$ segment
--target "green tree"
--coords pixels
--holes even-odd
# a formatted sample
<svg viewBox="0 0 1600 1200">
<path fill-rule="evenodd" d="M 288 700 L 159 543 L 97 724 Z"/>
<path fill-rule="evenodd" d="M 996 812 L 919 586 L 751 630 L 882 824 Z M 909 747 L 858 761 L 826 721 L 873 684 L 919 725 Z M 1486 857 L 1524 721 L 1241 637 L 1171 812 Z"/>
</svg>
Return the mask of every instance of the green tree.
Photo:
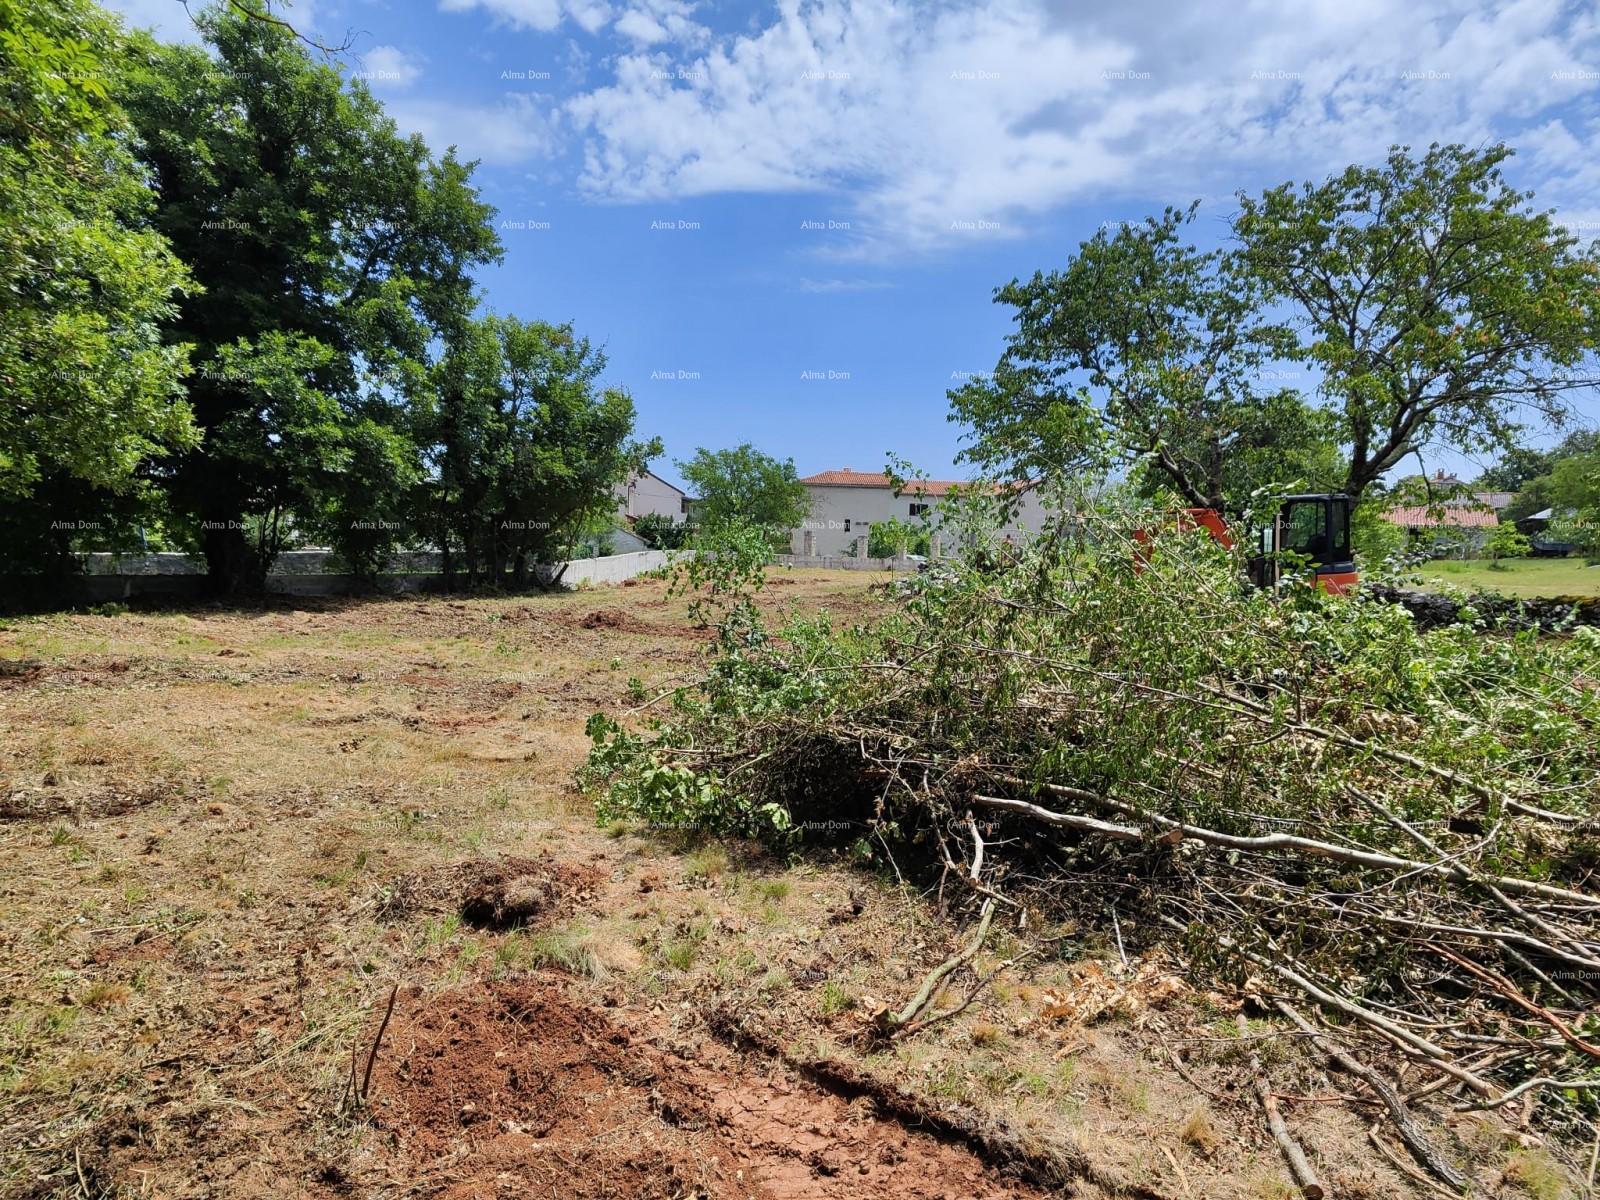
<svg viewBox="0 0 1600 1200">
<path fill-rule="evenodd" d="M 1600 450 L 1593 453 L 1566 457 L 1557 462 L 1551 473 L 1550 493 L 1555 504 L 1575 512 L 1586 513 L 1592 510 L 1600 510 Z"/>
<path fill-rule="evenodd" d="M 84 530 L 102 529 L 135 507 L 138 468 L 154 457 L 196 445 L 199 435 L 179 386 L 187 364 L 187 346 L 163 343 L 159 325 L 175 313 L 177 297 L 195 286 L 160 234 L 149 227 L 151 192 L 131 152 L 128 118 L 114 99 L 113 63 L 126 44 L 117 22 L 87 0 L 0 0 L 0 391 L 0 542 L 10 566 L 67 566 Z"/>
<path fill-rule="evenodd" d="M 792 459 L 782 461 L 761 452 L 747 442 L 736 447 L 712 452 L 700 447 L 691 460 L 676 462 L 680 474 L 697 496 L 695 511 L 697 522 L 707 528 L 739 521 L 761 527 L 772 533 L 786 532 L 799 526 L 810 511 L 809 493 L 799 481 Z"/>
<path fill-rule="evenodd" d="M 570 326 L 490 316 L 461 324 L 434 372 L 430 397 L 420 410 L 418 427 L 426 446 L 431 476 L 419 490 L 418 506 L 447 556 L 448 572 L 464 569 L 470 582 L 528 582 L 532 565 L 565 555 L 614 511 L 614 487 L 661 452 L 659 440 L 634 440 L 636 412 L 627 391 L 600 385 L 607 358 Z"/>
<path fill-rule="evenodd" d="M 993 374 L 950 392 L 951 419 L 971 426 L 974 435 L 962 456 L 988 472 L 1015 479 L 1068 475 L 1121 463 L 1135 466 L 1152 489 L 1169 488 L 1194 506 L 1241 506 L 1257 488 L 1321 485 L 1338 456 L 1328 420 L 1290 387 L 1275 386 L 1268 364 L 1294 346 L 1288 331 L 1264 316 L 1259 289 L 1237 253 L 1199 250 L 1182 239 L 1197 210 L 1193 207 L 1095 234 L 1062 269 L 999 287 L 995 301 L 1015 308 L 1016 327 Z"/>
<path fill-rule="evenodd" d="M 1518 531 L 1512 523 L 1502 522 L 1493 529 L 1484 541 L 1483 549 L 1491 561 L 1491 568 L 1500 569 L 1500 560 L 1507 558 L 1518 558 L 1527 556 L 1533 550 L 1530 539 Z"/>
<path fill-rule="evenodd" d="M 1513 491 L 1517 494 L 1502 515 L 1507 520 L 1518 521 L 1555 504 L 1552 488 L 1552 473 L 1562 460 L 1600 453 L 1600 430 L 1579 429 L 1571 432 L 1557 445 L 1545 451 L 1520 447 L 1508 452 L 1480 476 L 1476 486 L 1481 488 Z"/>
<path fill-rule="evenodd" d="M 170 500 L 176 530 L 205 555 L 214 586 L 226 592 L 258 586 L 289 531 L 327 538 L 358 570 L 370 570 L 405 533 L 394 520 L 421 465 L 410 435 L 408 401 L 425 382 L 429 344 L 464 319 L 474 303 L 470 270 L 499 256 L 489 211 L 470 184 L 471 168 L 449 153 L 436 162 L 419 137 L 402 137 L 367 90 L 313 59 L 291 29 L 223 7 L 207 10 L 197 21 L 210 49 L 136 40 L 122 91 L 160 200 L 153 219 L 207 291 L 164 323 L 168 342 L 194 344 L 197 367 L 188 394 L 207 443 L 156 473 Z"/>
<path fill-rule="evenodd" d="M 874 522 L 869 529 L 867 557 L 872 558 L 895 558 L 903 551 L 909 554 L 928 555 L 931 542 L 931 531 L 924 525 L 906 523 L 894 517 L 884 521 Z"/>
<path fill-rule="evenodd" d="M 1600 558 L 1600 451 L 1590 454 L 1567 457 L 1558 462 L 1547 479 L 1548 493 L 1557 515 L 1552 527 L 1561 535 L 1579 545 L 1591 560 Z"/>
<path fill-rule="evenodd" d="M 687 522 L 677 521 L 668 515 L 657 513 L 645 513 L 634 520 L 633 532 L 653 549 L 679 549 L 688 543 L 694 532 L 694 526 Z"/>
<path fill-rule="evenodd" d="M 1349 458 L 1344 490 L 1357 497 L 1424 444 L 1440 443 L 1468 452 L 1511 449 L 1527 415 L 1556 420 L 1567 414 L 1569 393 L 1596 383 L 1595 350 L 1600 342 L 1600 263 L 1548 214 L 1531 209 L 1529 195 L 1510 188 L 1500 173 L 1510 149 L 1433 145 L 1420 158 L 1397 146 L 1381 167 L 1353 166 L 1320 184 L 1284 185 L 1255 198 L 1241 194 L 1233 229 L 1249 272 L 1269 301 L 1291 307 L 1298 336 L 1290 356 L 1320 371 L 1322 394 Z"/>
</svg>

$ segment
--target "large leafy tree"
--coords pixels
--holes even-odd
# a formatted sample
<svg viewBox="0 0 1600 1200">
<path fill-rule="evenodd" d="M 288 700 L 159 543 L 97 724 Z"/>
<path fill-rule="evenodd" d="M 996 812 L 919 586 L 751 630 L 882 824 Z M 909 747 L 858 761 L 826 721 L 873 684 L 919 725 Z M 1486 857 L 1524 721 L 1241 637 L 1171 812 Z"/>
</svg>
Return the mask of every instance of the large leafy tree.
<svg viewBox="0 0 1600 1200">
<path fill-rule="evenodd" d="M 1234 228 L 1244 260 L 1270 300 L 1290 307 L 1298 334 L 1292 355 L 1321 372 L 1323 397 L 1349 454 L 1345 490 L 1358 496 L 1409 455 L 1432 443 L 1472 452 L 1509 449 L 1527 420 L 1558 421 L 1567 415 L 1569 395 L 1600 380 L 1594 353 L 1600 342 L 1600 264 L 1566 230 L 1505 182 L 1500 169 L 1510 149 L 1434 145 L 1419 157 L 1398 146 L 1381 166 L 1350 168 L 1320 184 L 1285 185 L 1253 198 L 1242 194 Z"/>
<path fill-rule="evenodd" d="M 398 519 L 421 464 L 409 434 L 408 401 L 424 383 L 429 343 L 464 320 L 474 301 L 470 271 L 500 253 L 488 209 L 471 186 L 471 167 L 449 154 L 435 161 L 419 137 L 402 137 L 367 90 L 313 59 L 291 30 L 220 6 L 198 18 L 209 49 L 141 42 L 124 91 L 160 201 L 155 221 L 206 290 L 165 323 L 169 342 L 194 344 L 197 368 L 188 395 L 207 442 L 160 473 L 179 528 L 205 556 L 215 586 L 227 591 L 259 586 L 274 555 L 292 532 L 325 537 L 361 570 L 373 570 L 388 547 L 408 534 Z"/>
<path fill-rule="evenodd" d="M 690 460 L 675 463 L 680 473 L 696 496 L 695 519 L 705 529 L 745 522 L 772 531 L 789 531 L 800 525 L 810 511 L 809 493 L 799 479 L 792 459 L 781 460 L 760 451 L 747 442 L 732 448 L 715 451 L 699 448 Z"/>
<path fill-rule="evenodd" d="M 1260 293 L 1238 255 L 1221 251 L 1202 252 L 1184 240 L 1184 227 L 1194 218 L 1194 208 L 1096 233 L 1061 269 L 999 287 L 995 301 L 1014 307 L 1016 327 L 994 372 L 951 392 L 952 419 L 970 425 L 975 435 L 963 456 L 991 473 L 1023 479 L 1129 464 L 1148 487 L 1174 490 L 1190 504 L 1217 507 L 1241 505 L 1259 488 L 1323 482 L 1337 456 L 1328 420 L 1293 389 L 1276 384 L 1268 364 L 1293 345 L 1287 330 L 1264 316 Z"/>
<path fill-rule="evenodd" d="M 614 488 L 662 450 L 659 441 L 634 439 L 636 412 L 630 396 L 622 390 L 601 385 L 606 356 L 569 326 L 490 316 L 460 324 L 432 376 L 428 402 L 420 412 L 418 427 L 428 448 L 430 478 L 418 489 L 417 510 L 446 555 L 447 573 L 464 570 L 472 582 L 528 582 L 532 565 L 553 560 L 568 551 L 581 533 L 615 508 Z"/>
<path fill-rule="evenodd" d="M 173 316 L 178 295 L 193 288 L 189 275 L 149 220 L 152 195 L 130 150 L 128 121 L 115 100 L 111 62 L 124 45 L 117 23 L 87 0 L 0 0 L 0 393 L 0 543 L 10 566 L 65 566 L 84 529 L 100 533 L 136 499 L 137 469 L 153 457 L 197 444 L 198 434 L 179 386 L 188 358 L 180 339 L 163 343 L 159 326 Z"/>
</svg>

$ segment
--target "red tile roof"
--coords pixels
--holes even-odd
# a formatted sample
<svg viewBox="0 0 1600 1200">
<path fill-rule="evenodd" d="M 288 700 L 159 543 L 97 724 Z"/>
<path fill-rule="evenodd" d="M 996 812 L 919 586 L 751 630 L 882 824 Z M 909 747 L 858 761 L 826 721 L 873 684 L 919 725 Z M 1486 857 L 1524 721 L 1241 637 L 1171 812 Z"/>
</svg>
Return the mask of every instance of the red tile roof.
<svg viewBox="0 0 1600 1200">
<path fill-rule="evenodd" d="M 1390 509 L 1382 514 L 1383 518 L 1391 523 L 1410 528 L 1454 527 L 1459 528 L 1493 528 L 1499 523 L 1495 513 L 1483 508 L 1449 506 L 1439 510 L 1431 510 L 1426 506 L 1404 506 Z"/>
<path fill-rule="evenodd" d="M 885 474 L 842 469 L 824 471 L 798 480 L 803 484 L 814 486 L 838 487 L 891 488 L 891 483 Z M 906 494 L 934 496 L 946 496 L 952 489 L 969 486 L 966 481 L 908 479 L 901 490 Z"/>
</svg>

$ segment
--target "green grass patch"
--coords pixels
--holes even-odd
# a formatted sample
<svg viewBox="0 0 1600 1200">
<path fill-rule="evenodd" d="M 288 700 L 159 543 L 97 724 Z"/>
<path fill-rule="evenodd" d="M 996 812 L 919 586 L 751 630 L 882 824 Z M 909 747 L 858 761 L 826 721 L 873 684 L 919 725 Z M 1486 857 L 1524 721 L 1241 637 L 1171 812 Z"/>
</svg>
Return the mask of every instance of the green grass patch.
<svg viewBox="0 0 1600 1200">
<path fill-rule="evenodd" d="M 1439 560 L 1427 563 L 1420 569 L 1425 585 L 1445 583 L 1477 590 L 1492 591 L 1515 597 L 1600 596 L 1600 567 L 1589 567 L 1581 557 L 1561 559 L 1525 559 L 1503 560 L 1497 566 L 1485 560 Z"/>
</svg>

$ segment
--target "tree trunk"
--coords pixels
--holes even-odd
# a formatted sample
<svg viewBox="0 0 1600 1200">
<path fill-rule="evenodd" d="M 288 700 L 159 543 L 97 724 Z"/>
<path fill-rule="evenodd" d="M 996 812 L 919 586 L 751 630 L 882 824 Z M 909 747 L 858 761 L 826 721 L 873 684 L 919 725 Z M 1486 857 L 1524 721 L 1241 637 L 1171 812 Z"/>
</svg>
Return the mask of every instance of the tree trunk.
<svg viewBox="0 0 1600 1200">
<path fill-rule="evenodd" d="M 208 516 L 203 522 L 202 549 L 207 565 L 208 590 L 218 596 L 235 596 L 264 590 L 266 569 L 244 534 L 241 521 L 235 515 L 225 516 Z"/>
</svg>

